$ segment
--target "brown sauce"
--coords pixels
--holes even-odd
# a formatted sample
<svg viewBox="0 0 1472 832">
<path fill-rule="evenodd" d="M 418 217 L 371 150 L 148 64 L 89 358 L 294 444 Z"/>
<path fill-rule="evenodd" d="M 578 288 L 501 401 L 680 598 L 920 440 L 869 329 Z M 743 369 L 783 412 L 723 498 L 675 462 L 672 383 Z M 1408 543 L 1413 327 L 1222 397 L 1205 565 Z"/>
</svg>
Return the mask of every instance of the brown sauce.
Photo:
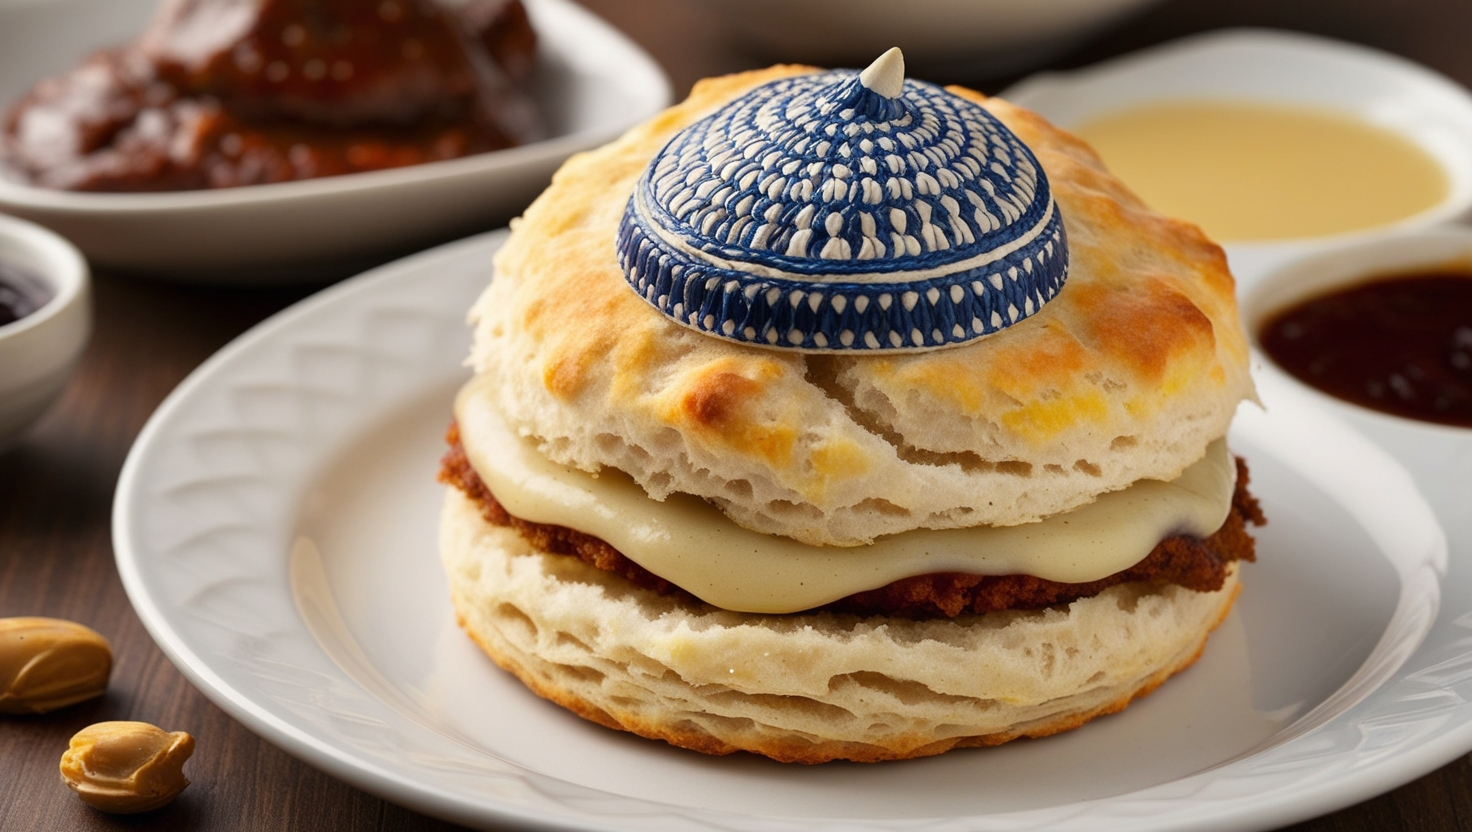
<svg viewBox="0 0 1472 832">
<path fill-rule="evenodd" d="M 166 0 L 148 29 L 133 44 L 96 54 L 67 74 L 41 82 L 8 113 L 0 137 L 0 167 L 7 176 L 40 187 L 86 191 L 151 191 L 214 188 L 297 180 L 418 164 L 504 148 L 542 137 L 542 121 L 523 85 L 534 62 L 536 38 L 520 0 L 476 0 L 454 8 L 424 0 Z"/>
<path fill-rule="evenodd" d="M 1289 373 L 1321 391 L 1365 407 L 1403 417 L 1454 426 L 1472 427 L 1472 273 L 1447 271 L 1381 277 L 1308 300 L 1274 315 L 1262 328 L 1259 339 L 1268 355 Z"/>
<path fill-rule="evenodd" d="M 35 312 L 50 300 L 50 294 L 39 280 L 28 272 L 12 265 L 0 261 L 0 327 L 13 323 Z"/>
</svg>

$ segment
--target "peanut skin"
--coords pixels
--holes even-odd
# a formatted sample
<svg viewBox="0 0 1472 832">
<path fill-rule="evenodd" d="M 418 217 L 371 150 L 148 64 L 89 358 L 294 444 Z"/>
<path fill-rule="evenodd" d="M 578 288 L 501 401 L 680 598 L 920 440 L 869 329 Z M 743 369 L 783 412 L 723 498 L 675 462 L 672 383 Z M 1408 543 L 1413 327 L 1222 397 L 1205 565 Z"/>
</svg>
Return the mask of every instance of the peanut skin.
<svg viewBox="0 0 1472 832">
<path fill-rule="evenodd" d="M 116 814 L 131 814 L 158 809 L 175 799 L 189 784 L 181 768 L 194 751 L 194 739 L 186 732 L 166 732 L 148 723 L 118 721 L 93 724 L 74 735 L 60 762 L 61 778 L 85 803 L 101 811 Z"/>
<path fill-rule="evenodd" d="M 110 645 L 106 639 L 91 629 L 71 621 L 38 617 L 0 618 L 0 714 L 40 714 L 102 695 L 107 688 L 112 662 Z"/>
</svg>

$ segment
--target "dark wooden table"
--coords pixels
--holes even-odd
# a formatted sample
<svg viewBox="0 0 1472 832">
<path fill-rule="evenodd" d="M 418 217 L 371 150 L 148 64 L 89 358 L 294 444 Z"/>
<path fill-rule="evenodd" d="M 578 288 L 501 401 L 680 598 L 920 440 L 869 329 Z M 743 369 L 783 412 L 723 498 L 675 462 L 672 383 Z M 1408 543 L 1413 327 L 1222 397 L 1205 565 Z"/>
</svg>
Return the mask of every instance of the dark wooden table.
<svg viewBox="0 0 1472 832">
<path fill-rule="evenodd" d="M 432 830 L 453 828 L 354 789 L 290 757 L 229 718 L 186 682 L 152 642 L 128 603 L 115 570 L 109 530 L 113 488 L 127 450 L 154 408 L 190 371 L 238 333 L 309 293 L 309 289 L 205 290 L 104 273 L 96 276 L 96 331 L 79 369 L 60 402 L 19 446 L 0 456 L 0 616 L 47 615 L 82 621 L 111 638 L 116 654 L 115 674 L 106 698 L 41 717 L 0 719 L 0 830 Z M 1322 34 L 1377 47 L 1412 58 L 1472 87 L 1472 3 L 1443 0 L 1229 0 L 1167 0 L 1077 48 L 1055 66 L 1077 66 L 1189 33 L 1226 26 L 1272 26 Z M 196 735 L 199 750 L 187 768 L 194 784 L 177 803 L 154 814 L 124 818 L 103 815 L 85 808 L 58 782 L 57 762 L 72 732 L 103 719 L 139 719 Z M 583 0 L 630 34 L 665 64 L 681 96 L 698 77 L 759 65 L 767 60 L 730 41 L 694 0 Z M 1471 754 L 1383 796 L 1291 828 L 1300 832 L 1403 830 L 1431 832 L 1472 829 L 1472 759 Z M 1006 78 L 982 86 L 995 92 Z"/>
</svg>

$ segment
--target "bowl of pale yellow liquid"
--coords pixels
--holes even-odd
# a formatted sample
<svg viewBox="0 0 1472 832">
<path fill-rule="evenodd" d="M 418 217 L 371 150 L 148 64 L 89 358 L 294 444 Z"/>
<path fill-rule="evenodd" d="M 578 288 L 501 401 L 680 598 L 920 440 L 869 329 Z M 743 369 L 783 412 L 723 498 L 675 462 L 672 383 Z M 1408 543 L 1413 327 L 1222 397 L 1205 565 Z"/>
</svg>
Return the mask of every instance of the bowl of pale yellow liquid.
<svg viewBox="0 0 1472 832">
<path fill-rule="evenodd" d="M 1472 96 L 1461 86 L 1413 62 L 1375 50 L 1323 38 L 1279 31 L 1238 29 L 1191 37 L 1075 72 L 1037 75 L 1002 93 L 1002 97 L 1032 109 L 1088 141 L 1121 179 L 1157 211 L 1194 222 L 1226 248 L 1238 282 L 1248 286 L 1279 264 L 1319 247 L 1464 219 L 1472 210 Z"/>
</svg>

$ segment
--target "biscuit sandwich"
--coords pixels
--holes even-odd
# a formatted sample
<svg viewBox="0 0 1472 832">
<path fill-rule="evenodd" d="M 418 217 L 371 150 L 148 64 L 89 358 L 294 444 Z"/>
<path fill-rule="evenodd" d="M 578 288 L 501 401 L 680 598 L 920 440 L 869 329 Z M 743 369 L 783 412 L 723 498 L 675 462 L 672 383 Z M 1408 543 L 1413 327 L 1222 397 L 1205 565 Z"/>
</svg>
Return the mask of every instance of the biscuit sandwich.
<svg viewBox="0 0 1472 832">
<path fill-rule="evenodd" d="M 1238 403 L 1253 393 L 1226 257 L 1192 225 L 1155 214 L 1109 174 L 1089 147 L 1028 111 L 966 89 L 907 80 L 895 49 L 860 73 L 785 66 L 702 81 L 684 101 L 604 147 L 571 159 L 519 221 L 495 261 L 495 277 L 472 309 L 474 378 L 459 394 L 440 479 L 448 484 L 439 542 L 458 618 L 472 640 L 535 693 L 595 722 L 710 754 L 748 751 L 791 762 L 901 759 L 1055 733 L 1123 708 L 1193 662 L 1238 595 L 1238 564 L 1254 559 L 1247 527 L 1263 518 L 1224 439 Z"/>
</svg>

